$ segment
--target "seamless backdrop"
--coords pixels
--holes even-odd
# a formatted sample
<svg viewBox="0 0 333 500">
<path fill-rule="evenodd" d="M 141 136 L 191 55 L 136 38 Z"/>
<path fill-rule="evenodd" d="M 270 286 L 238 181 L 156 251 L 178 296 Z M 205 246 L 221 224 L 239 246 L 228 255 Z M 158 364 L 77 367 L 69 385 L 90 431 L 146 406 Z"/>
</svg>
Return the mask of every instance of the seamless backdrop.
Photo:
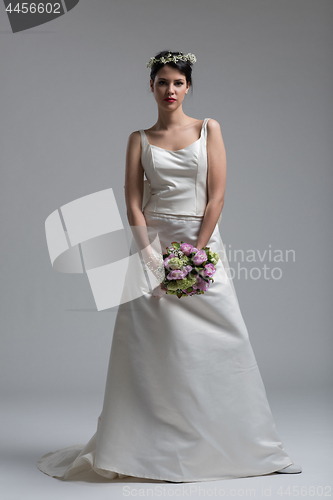
<svg viewBox="0 0 333 500">
<path fill-rule="evenodd" d="M 128 1 L 80 0 L 77 6 L 65 15 L 47 24 L 15 34 L 11 33 L 4 6 L 0 4 L 1 120 L 0 124 L 1 158 L 1 261 L 2 267 L 0 388 L 4 398 L 19 398 L 23 395 L 40 398 L 67 395 L 103 394 L 116 310 L 97 312 L 86 275 L 60 274 L 52 269 L 46 245 L 44 223 L 50 213 L 64 204 L 88 194 L 112 187 L 125 225 L 127 221 L 124 194 L 125 151 L 128 136 L 132 131 L 152 126 L 156 119 L 156 103 L 149 89 L 149 71 L 146 67 L 149 58 L 164 49 L 195 53 L 197 60 L 193 68 L 193 94 L 186 95 L 184 113 L 199 119 L 211 117 L 220 123 L 227 154 L 227 187 L 220 231 L 227 248 L 246 250 L 291 249 L 295 250 L 295 262 L 281 263 L 282 279 L 237 279 L 233 282 L 267 390 L 315 391 L 321 387 L 329 387 L 332 381 L 332 230 L 332 2 L 328 0 L 234 0 Z M 255 264 L 243 263 L 249 269 Z"/>
</svg>

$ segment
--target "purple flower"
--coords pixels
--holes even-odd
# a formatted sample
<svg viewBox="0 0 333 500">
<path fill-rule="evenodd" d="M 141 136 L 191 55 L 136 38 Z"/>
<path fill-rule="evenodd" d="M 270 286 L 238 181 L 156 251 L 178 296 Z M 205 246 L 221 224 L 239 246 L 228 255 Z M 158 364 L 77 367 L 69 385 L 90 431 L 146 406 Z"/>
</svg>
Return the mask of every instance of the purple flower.
<svg viewBox="0 0 333 500">
<path fill-rule="evenodd" d="M 198 251 L 197 251 L 193 258 L 193 263 L 196 265 L 201 265 L 204 261 L 208 260 L 208 258 L 206 253 L 204 250 L 200 250 Z"/>
<path fill-rule="evenodd" d="M 186 272 L 188 273 L 194 268 L 190 265 L 188 265 L 184 267 L 184 270 L 188 271 Z"/>
<path fill-rule="evenodd" d="M 169 266 L 168 263 L 171 258 L 175 257 L 177 256 L 173 253 L 172 252 L 169 256 L 164 259 L 164 264 L 165 268 L 169 270 Z"/>
<path fill-rule="evenodd" d="M 188 256 L 192 253 L 193 249 L 193 246 L 191 244 L 187 243 L 182 243 L 180 246 L 181 251 L 187 256 Z"/>
<path fill-rule="evenodd" d="M 209 263 L 205 265 L 205 270 L 204 268 L 203 275 L 206 276 L 211 277 L 216 271 L 216 270 L 213 264 L 211 263 Z"/>
<path fill-rule="evenodd" d="M 170 280 L 174 280 L 183 279 L 187 274 L 187 272 L 183 270 L 173 270 L 165 277 Z"/>
<path fill-rule="evenodd" d="M 197 280 L 195 285 L 193 285 L 193 288 L 205 291 L 207 291 L 209 287 L 209 283 L 208 283 L 203 279 L 199 276 L 198 275 Z"/>
<path fill-rule="evenodd" d="M 190 253 L 195 253 L 199 251 L 199 249 L 193 246 L 192 248 L 192 252 Z"/>
</svg>

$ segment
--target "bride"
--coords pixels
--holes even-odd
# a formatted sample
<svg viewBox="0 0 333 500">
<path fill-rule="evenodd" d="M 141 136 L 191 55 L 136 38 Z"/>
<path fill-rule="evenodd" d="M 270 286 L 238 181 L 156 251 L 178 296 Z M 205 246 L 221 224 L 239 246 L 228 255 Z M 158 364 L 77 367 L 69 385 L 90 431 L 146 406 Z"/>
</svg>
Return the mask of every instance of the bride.
<svg viewBox="0 0 333 500">
<path fill-rule="evenodd" d="M 98 419 L 96 432 L 85 446 L 77 445 L 45 454 L 37 463 L 39 469 L 49 475 L 65 480 L 78 472 L 93 471 L 110 479 L 129 476 L 176 482 L 205 481 L 263 475 L 273 473 L 298 473 L 302 471 L 287 454 L 279 438 L 260 373 L 240 309 L 219 230 L 219 224 L 225 196 L 226 174 L 226 154 L 219 123 L 210 117 L 201 120 L 186 116 L 181 105 L 192 84 L 192 66 L 197 61 L 193 54 L 164 51 L 149 59 L 150 88 L 157 105 L 157 121 L 151 128 L 135 131 L 129 136 L 126 155 L 125 194 L 128 220 L 146 265 L 161 282 L 159 273 L 162 256 L 173 241 L 189 243 L 196 252 L 207 246 L 219 256 L 213 281 L 208 287 L 197 282 L 191 289 L 202 293 L 179 297 L 175 292 L 158 285 L 136 299 L 119 306 L 114 329 L 102 411 Z M 147 236 L 151 231 L 158 235 L 161 251 L 156 253 Z M 148 232 L 142 239 L 142 229 Z"/>
</svg>

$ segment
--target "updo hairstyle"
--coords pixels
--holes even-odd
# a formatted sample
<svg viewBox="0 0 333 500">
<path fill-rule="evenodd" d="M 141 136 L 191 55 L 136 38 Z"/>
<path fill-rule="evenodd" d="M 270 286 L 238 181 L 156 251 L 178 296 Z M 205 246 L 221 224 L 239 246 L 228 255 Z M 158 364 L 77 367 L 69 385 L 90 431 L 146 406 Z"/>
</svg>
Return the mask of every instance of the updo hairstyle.
<svg viewBox="0 0 333 500">
<path fill-rule="evenodd" d="M 161 62 L 157 62 L 152 65 L 150 73 L 150 78 L 154 81 L 157 74 L 159 70 L 167 64 L 174 68 L 178 69 L 182 73 L 184 74 L 186 79 L 186 83 L 190 83 L 191 92 L 193 93 L 192 70 L 192 64 L 188 61 L 177 60 L 177 62 L 172 61 L 165 63 Z M 173 56 L 184 55 L 182 52 L 174 52 L 165 50 L 167 51 L 162 51 L 154 56 L 157 60 L 162 57 L 167 57 L 169 53 Z"/>
</svg>

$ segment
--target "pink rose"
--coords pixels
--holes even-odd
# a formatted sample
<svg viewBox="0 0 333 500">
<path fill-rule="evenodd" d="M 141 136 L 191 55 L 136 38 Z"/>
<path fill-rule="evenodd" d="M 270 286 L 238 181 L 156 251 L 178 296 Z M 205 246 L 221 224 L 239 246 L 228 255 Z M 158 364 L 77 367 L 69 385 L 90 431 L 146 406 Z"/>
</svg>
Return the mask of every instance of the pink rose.
<svg viewBox="0 0 333 500">
<path fill-rule="evenodd" d="M 213 264 L 212 263 L 208 263 L 207 265 L 206 263 L 203 273 L 204 277 L 205 276 L 211 277 L 216 271 L 216 270 Z"/>
<path fill-rule="evenodd" d="M 193 249 L 193 246 L 191 244 L 187 243 L 182 243 L 180 246 L 181 251 L 187 256 L 188 256 L 192 253 Z"/>
<path fill-rule="evenodd" d="M 173 280 L 182 279 L 187 275 L 187 271 L 181 270 L 172 270 L 166 277 L 168 278 L 166 279 Z"/>
<path fill-rule="evenodd" d="M 206 252 L 204 250 L 200 250 L 198 251 L 197 251 L 193 258 L 193 263 L 196 265 L 200 265 L 208 259 Z"/>
<path fill-rule="evenodd" d="M 203 279 L 199 276 L 198 275 L 197 280 L 195 285 L 193 285 L 193 288 L 205 291 L 207 291 L 209 287 L 209 283 L 208 283 Z"/>
</svg>

